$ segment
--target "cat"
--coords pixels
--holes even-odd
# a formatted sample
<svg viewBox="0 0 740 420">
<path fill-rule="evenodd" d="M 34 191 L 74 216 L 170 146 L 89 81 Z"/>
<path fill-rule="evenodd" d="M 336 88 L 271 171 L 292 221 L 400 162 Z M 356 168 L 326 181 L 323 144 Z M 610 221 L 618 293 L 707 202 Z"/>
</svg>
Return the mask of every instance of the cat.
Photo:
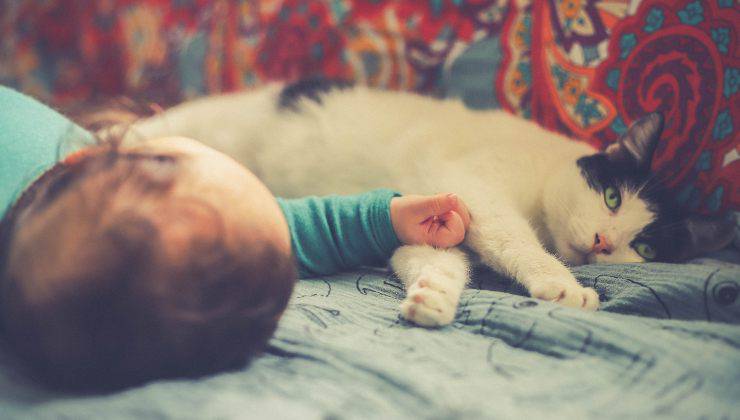
<svg viewBox="0 0 740 420">
<path fill-rule="evenodd" d="M 468 205 L 472 219 L 463 247 L 439 250 L 428 246 L 401 246 L 389 262 L 408 292 L 401 306 L 402 317 L 424 327 L 443 326 L 453 321 L 461 293 L 468 282 L 470 264 L 479 262 L 522 283 L 533 297 L 588 310 L 597 310 L 600 298 L 593 289 L 581 286 L 567 266 L 591 263 L 627 263 L 649 261 L 679 261 L 726 246 L 732 239 L 735 225 L 726 220 L 681 216 L 661 186 L 659 175 L 650 173 L 651 159 L 665 124 L 660 114 L 652 113 L 634 122 L 620 139 L 603 151 L 546 130 L 534 123 L 498 110 L 472 111 L 456 100 L 441 100 L 410 93 L 400 93 L 314 79 L 287 85 L 271 85 L 257 91 L 208 97 L 187 102 L 136 124 L 131 132 L 138 136 L 181 135 L 197 139 L 236 158 L 257 174 L 277 196 L 289 197 L 359 192 L 380 187 L 394 188 L 406 193 L 456 192 Z"/>
</svg>

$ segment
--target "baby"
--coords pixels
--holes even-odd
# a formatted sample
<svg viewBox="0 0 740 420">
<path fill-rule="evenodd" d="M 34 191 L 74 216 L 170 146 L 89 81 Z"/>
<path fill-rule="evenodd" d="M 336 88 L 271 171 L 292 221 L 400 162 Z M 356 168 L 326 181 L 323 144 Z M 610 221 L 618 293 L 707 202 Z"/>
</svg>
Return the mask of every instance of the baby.
<svg viewBox="0 0 740 420">
<path fill-rule="evenodd" d="M 0 88 L 0 109 L 9 111 L 0 117 L 0 317 L 4 339 L 39 379 L 55 387 L 80 390 L 114 389 L 167 377 L 194 377 L 241 366 L 264 348 L 287 304 L 297 275 L 304 277 L 330 274 L 360 266 L 382 264 L 401 243 L 450 247 L 462 242 L 470 218 L 464 205 L 454 195 L 402 196 L 384 189 L 356 196 L 277 200 L 251 172 L 228 157 L 191 139 L 163 137 L 126 146 L 115 144 L 89 146 L 69 155 L 58 147 L 69 137 L 90 136 L 48 107 L 9 89 Z"/>
</svg>

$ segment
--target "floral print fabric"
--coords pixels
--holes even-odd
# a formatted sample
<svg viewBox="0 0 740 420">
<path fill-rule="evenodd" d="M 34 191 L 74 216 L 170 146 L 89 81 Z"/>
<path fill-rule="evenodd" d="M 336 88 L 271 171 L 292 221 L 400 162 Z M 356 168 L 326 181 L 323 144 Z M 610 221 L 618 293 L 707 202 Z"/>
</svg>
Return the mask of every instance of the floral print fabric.
<svg viewBox="0 0 740 420">
<path fill-rule="evenodd" d="M 164 105 L 201 95 L 253 88 L 274 80 L 289 80 L 318 75 L 346 79 L 378 87 L 436 94 L 451 94 L 450 79 L 463 77 L 468 90 L 490 95 L 475 107 L 501 106 L 511 112 L 532 119 L 546 127 L 602 147 L 616 140 L 637 117 L 658 110 L 666 116 L 667 126 L 654 163 L 687 209 L 709 215 L 740 208 L 740 141 L 737 128 L 740 123 L 740 49 L 737 44 L 740 27 L 740 7 L 734 0 L 646 0 L 639 2 L 624 0 L 439 0 L 402 1 L 378 0 L 105 0 L 90 2 L 79 0 L 20 0 L 0 4 L 0 83 L 11 85 L 60 107 L 121 94 Z"/>
</svg>

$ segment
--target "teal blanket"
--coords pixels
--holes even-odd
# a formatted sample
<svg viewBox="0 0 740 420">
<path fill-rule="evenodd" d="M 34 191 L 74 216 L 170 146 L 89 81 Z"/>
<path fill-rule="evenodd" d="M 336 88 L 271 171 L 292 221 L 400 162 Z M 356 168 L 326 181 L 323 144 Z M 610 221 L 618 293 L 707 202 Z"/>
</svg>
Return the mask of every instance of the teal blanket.
<svg viewBox="0 0 740 420">
<path fill-rule="evenodd" d="M 30 384 L 9 355 L 0 352 L 0 418 L 58 418 L 173 418 L 198 419 L 285 418 L 289 419 L 338 418 L 512 418 L 699 418 L 714 419 L 737 418 L 740 408 L 740 265 L 707 260 L 685 265 L 651 264 L 578 267 L 575 272 L 583 284 L 597 288 L 603 299 L 602 311 L 589 313 L 527 298 L 516 285 L 489 272 L 477 273 L 472 288 L 464 293 L 454 325 L 435 330 L 414 327 L 398 317 L 398 306 L 404 293 L 397 280 L 381 269 L 299 282 L 290 307 L 266 353 L 243 370 L 198 380 L 163 381 L 112 395 L 73 397 L 48 393 Z"/>
</svg>

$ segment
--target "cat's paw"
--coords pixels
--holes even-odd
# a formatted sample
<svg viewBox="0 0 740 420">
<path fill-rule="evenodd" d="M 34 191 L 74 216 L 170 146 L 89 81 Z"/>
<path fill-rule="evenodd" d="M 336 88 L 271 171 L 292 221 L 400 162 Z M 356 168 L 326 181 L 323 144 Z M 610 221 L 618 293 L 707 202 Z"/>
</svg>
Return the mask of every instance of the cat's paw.
<svg viewBox="0 0 740 420">
<path fill-rule="evenodd" d="M 598 294 L 594 289 L 581 286 L 576 280 L 572 278 L 566 279 L 551 279 L 538 281 L 530 286 L 529 291 L 532 297 L 548 301 L 560 303 L 565 306 L 594 311 L 598 309 L 600 303 Z"/>
<path fill-rule="evenodd" d="M 437 327 L 450 324 L 454 319 L 459 298 L 456 294 L 446 288 L 438 281 L 429 276 L 422 276 L 408 288 L 407 296 L 400 306 L 401 313 L 404 318 L 418 325 L 426 327 Z"/>
</svg>

